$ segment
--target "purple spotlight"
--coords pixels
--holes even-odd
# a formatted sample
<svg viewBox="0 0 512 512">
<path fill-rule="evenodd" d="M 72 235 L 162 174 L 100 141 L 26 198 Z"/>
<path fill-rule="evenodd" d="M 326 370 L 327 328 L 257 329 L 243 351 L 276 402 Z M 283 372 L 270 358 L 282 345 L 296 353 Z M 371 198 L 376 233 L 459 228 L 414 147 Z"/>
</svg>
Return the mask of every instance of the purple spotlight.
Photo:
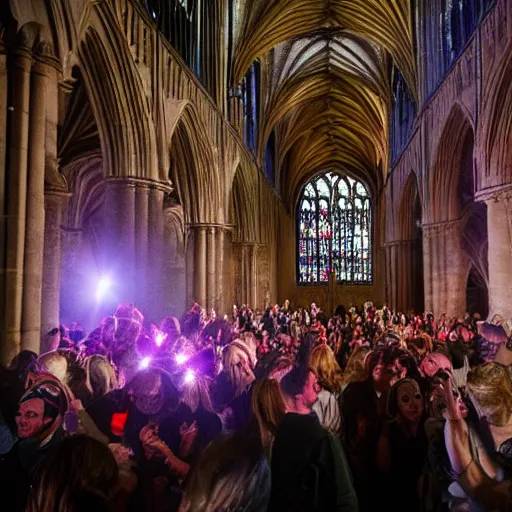
<svg viewBox="0 0 512 512">
<path fill-rule="evenodd" d="M 181 353 L 180 353 L 176 355 L 176 363 L 179 365 L 181 365 L 185 363 L 188 359 L 188 358 L 185 354 Z"/>
<path fill-rule="evenodd" d="M 139 365 L 139 369 L 147 369 L 149 366 L 151 362 L 151 357 L 147 356 L 146 355 L 141 361 Z"/>
<path fill-rule="evenodd" d="M 193 370 L 189 369 L 188 369 L 185 374 L 184 381 L 186 384 L 193 382 L 195 379 L 195 374 Z"/>
<path fill-rule="evenodd" d="M 111 280 L 107 277 L 103 277 L 98 281 L 96 289 L 96 297 L 98 301 L 102 300 L 109 292 L 112 286 L 112 284 Z"/>
</svg>

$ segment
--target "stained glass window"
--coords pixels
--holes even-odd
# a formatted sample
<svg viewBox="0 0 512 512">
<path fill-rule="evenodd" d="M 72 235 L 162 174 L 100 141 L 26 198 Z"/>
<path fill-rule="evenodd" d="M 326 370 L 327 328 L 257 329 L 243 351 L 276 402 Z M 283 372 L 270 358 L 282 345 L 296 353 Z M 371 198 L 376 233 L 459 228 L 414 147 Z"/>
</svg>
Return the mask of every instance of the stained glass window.
<svg viewBox="0 0 512 512">
<path fill-rule="evenodd" d="M 330 271 L 334 271 L 338 282 L 361 284 L 368 284 L 372 282 L 372 217 L 370 196 L 364 184 L 348 176 L 327 172 L 315 177 L 305 186 L 299 202 L 298 211 L 298 282 L 302 284 L 327 282 Z"/>
</svg>

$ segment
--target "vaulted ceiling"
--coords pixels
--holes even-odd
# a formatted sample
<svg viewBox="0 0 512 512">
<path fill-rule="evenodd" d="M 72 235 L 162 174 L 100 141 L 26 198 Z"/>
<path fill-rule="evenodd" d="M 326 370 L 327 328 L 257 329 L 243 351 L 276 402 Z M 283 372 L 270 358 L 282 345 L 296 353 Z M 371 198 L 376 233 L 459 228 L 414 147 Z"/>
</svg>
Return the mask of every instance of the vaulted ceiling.
<svg viewBox="0 0 512 512">
<path fill-rule="evenodd" d="M 417 78 L 409 0 L 245 0 L 240 7 L 237 44 L 235 50 L 233 76 L 235 84 L 240 83 L 250 65 L 258 58 L 262 64 L 263 113 L 260 125 L 258 152 L 263 159 L 266 142 L 272 130 L 276 133 L 278 159 L 276 185 L 285 199 L 292 204 L 305 181 L 320 170 L 335 169 L 343 170 L 363 179 L 376 191 L 383 184 L 388 164 L 388 119 L 392 101 L 391 86 L 391 61 L 399 69 L 415 97 Z"/>
</svg>

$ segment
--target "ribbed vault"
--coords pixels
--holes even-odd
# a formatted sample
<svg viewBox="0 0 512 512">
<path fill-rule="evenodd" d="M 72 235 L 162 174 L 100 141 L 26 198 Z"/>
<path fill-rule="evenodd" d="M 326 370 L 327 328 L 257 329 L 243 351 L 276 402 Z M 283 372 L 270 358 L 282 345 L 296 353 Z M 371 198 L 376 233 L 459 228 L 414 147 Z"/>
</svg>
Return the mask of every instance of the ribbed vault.
<svg viewBox="0 0 512 512">
<path fill-rule="evenodd" d="M 265 74 L 261 82 L 265 85 L 263 113 L 258 136 L 258 156 L 262 161 L 267 141 L 273 130 L 276 134 L 277 158 L 276 184 L 291 206 L 303 183 L 315 172 L 329 167 L 349 172 L 365 180 L 374 191 L 381 187 L 388 165 L 388 120 L 392 97 L 390 85 L 391 61 L 400 70 L 416 98 L 416 71 L 409 0 L 246 0 L 242 10 L 232 74 L 234 85 L 239 83 L 255 58 L 261 60 Z"/>
</svg>

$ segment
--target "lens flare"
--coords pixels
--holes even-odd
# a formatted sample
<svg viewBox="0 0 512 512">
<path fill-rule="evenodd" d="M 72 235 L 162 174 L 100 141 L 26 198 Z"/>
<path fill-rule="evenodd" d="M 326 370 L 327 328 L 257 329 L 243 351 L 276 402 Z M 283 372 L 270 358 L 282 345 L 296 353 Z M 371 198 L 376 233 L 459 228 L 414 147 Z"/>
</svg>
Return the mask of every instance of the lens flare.
<svg viewBox="0 0 512 512">
<path fill-rule="evenodd" d="M 101 300 L 107 295 L 110 290 L 112 286 L 112 283 L 110 279 L 106 277 L 103 277 L 98 281 L 96 289 L 96 296 L 97 300 Z"/>
<path fill-rule="evenodd" d="M 155 342 L 158 347 L 160 347 L 163 343 L 164 342 L 167 335 L 161 332 L 158 332 L 155 337 Z"/>
<path fill-rule="evenodd" d="M 179 365 L 181 365 L 185 363 L 188 359 L 188 357 L 184 354 L 181 353 L 176 355 L 176 363 Z"/>
<path fill-rule="evenodd" d="M 194 381 L 195 379 L 195 374 L 193 370 L 189 369 L 188 369 L 185 374 L 184 381 L 186 383 L 190 383 Z"/>
<path fill-rule="evenodd" d="M 140 369 L 147 369 L 149 366 L 151 362 L 151 357 L 147 356 L 143 358 L 140 363 L 139 366 Z"/>
</svg>

